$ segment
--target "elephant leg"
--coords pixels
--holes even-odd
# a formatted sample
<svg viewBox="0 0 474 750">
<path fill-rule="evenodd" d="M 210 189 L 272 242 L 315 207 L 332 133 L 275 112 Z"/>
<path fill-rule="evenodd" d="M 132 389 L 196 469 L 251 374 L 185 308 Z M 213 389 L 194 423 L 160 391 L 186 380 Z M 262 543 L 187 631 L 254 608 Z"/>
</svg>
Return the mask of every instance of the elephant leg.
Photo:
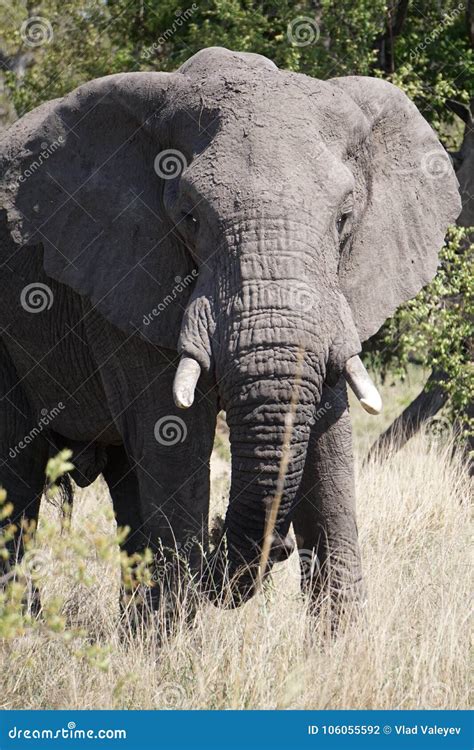
<svg viewBox="0 0 474 750">
<path fill-rule="evenodd" d="M 213 395 L 208 396 L 198 392 L 193 406 L 188 410 L 178 410 L 169 398 L 176 368 L 168 364 L 160 378 L 160 392 L 164 394 L 151 404 L 136 405 L 139 410 L 143 441 L 140 452 L 136 452 L 138 444 L 130 445 L 129 449 L 135 461 L 139 487 L 142 522 L 140 534 L 148 539 L 148 544 L 157 555 L 159 580 L 163 581 L 173 576 L 174 567 L 170 560 L 176 561 L 177 556 L 188 565 L 194 573 L 200 572 L 202 565 L 202 550 L 206 548 L 208 539 L 210 484 L 210 459 L 213 443 L 217 410 Z"/>
<path fill-rule="evenodd" d="M 213 444 L 217 411 L 217 399 L 211 378 L 203 372 L 192 408 L 179 410 L 172 401 L 173 382 L 179 358 L 175 352 L 161 349 L 138 337 L 129 337 L 109 325 L 92 311 L 89 317 L 89 339 L 99 366 L 108 404 L 117 429 L 122 438 L 125 451 L 133 465 L 138 484 L 138 495 L 135 491 L 136 522 L 128 542 L 151 548 L 156 557 L 156 575 L 160 584 L 173 577 L 176 550 L 197 575 L 202 567 L 202 547 L 207 543 L 210 484 L 210 457 Z"/>
<path fill-rule="evenodd" d="M 312 430 L 298 502 L 293 519 L 293 523 L 300 556 L 302 589 L 311 595 L 314 601 L 321 602 L 321 594 L 328 594 L 338 615 L 343 608 L 349 608 L 362 601 L 365 595 L 358 538 L 355 507 L 355 488 L 353 462 L 352 433 L 345 381 L 341 379 L 334 388 L 324 386 L 315 424 Z"/>
<path fill-rule="evenodd" d="M 189 410 L 183 411 L 177 409 L 170 398 L 176 368 L 168 362 L 161 372 L 156 396 L 151 389 L 146 394 L 147 398 L 137 398 L 134 404 L 134 413 L 127 415 L 134 427 L 125 428 L 127 451 L 134 461 L 139 490 L 139 508 L 140 524 L 129 536 L 129 543 L 137 541 L 141 547 L 148 546 L 154 554 L 154 585 L 149 593 L 152 607 L 165 613 L 167 625 L 172 622 L 178 610 L 186 612 L 187 620 L 192 621 L 195 609 L 195 599 L 189 584 L 191 575 L 197 581 L 201 579 L 203 566 L 203 549 L 207 548 L 208 534 L 210 486 L 210 458 L 213 442 L 217 409 L 213 397 L 197 393 L 195 402 Z M 131 441 L 130 434 L 140 439 Z"/>
<path fill-rule="evenodd" d="M 139 490 L 138 481 L 135 469 L 128 457 L 123 445 L 107 447 L 107 462 L 102 474 L 109 488 L 118 527 L 129 527 L 130 530 L 122 545 L 126 552 L 130 555 L 142 550 L 147 546 L 148 540 L 142 530 L 143 524 L 139 500 Z"/>
<path fill-rule="evenodd" d="M 24 527 L 37 522 L 41 499 L 45 483 L 45 470 L 48 457 L 48 442 L 32 415 L 29 403 L 22 387 L 19 383 L 16 371 L 1 341 L 0 342 L 0 486 L 7 492 L 7 502 L 13 505 L 12 513 L 0 521 L 0 536 L 13 526 L 15 531 L 12 539 L 9 533 L 4 543 L 9 558 L 5 560 L 0 557 L 0 580 L 8 581 L 10 569 L 22 560 L 24 553 Z M 33 585 L 32 591 L 32 605 L 36 610 L 39 606 L 39 598 Z M 34 563 L 36 570 L 41 562 L 39 557 L 35 556 Z"/>
<path fill-rule="evenodd" d="M 127 455 L 123 445 L 113 445 L 106 448 L 107 461 L 103 471 L 104 478 L 108 486 L 118 527 L 123 528 L 128 527 L 129 531 L 121 546 L 129 556 L 142 552 L 148 546 L 149 540 L 145 532 L 145 527 L 141 510 L 138 479 L 134 465 Z M 147 593 L 144 598 L 133 599 L 134 606 L 129 608 L 129 595 L 131 592 L 124 579 L 120 601 L 121 615 L 130 626 L 136 628 L 147 615 L 149 607 L 143 604 L 152 598 Z M 136 563 L 132 562 L 132 573 Z"/>
</svg>

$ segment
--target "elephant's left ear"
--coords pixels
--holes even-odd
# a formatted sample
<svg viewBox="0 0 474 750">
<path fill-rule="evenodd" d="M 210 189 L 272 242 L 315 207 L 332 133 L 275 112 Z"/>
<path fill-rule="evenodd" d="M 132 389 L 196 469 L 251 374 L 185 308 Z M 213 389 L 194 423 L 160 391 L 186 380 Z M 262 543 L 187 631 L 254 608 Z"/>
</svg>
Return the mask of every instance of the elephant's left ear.
<svg viewBox="0 0 474 750">
<path fill-rule="evenodd" d="M 382 80 L 366 77 L 351 76 L 334 79 L 329 82 L 354 100 L 369 123 L 362 141 L 352 146 L 348 159 L 352 159 L 352 168 L 356 173 L 357 190 L 352 243 L 342 253 L 340 265 L 340 285 L 350 304 L 361 341 L 375 333 L 400 304 L 416 295 L 420 289 L 432 279 L 437 270 L 438 256 L 448 225 L 455 221 L 461 210 L 457 181 L 448 155 L 439 142 L 434 132 L 407 96 L 395 86 Z"/>
<path fill-rule="evenodd" d="M 44 267 L 47 275 L 68 286 L 90 301 L 108 320 L 127 333 L 139 331 L 158 345 L 176 349 L 184 309 L 193 286 L 195 271 L 193 262 L 177 238 L 162 206 L 162 194 L 165 181 L 180 173 L 186 166 L 186 157 L 180 151 L 164 148 L 163 138 L 172 127 L 171 116 L 166 114 L 167 101 L 177 85 L 186 79 L 169 74 L 144 72 L 112 75 L 85 84 L 61 99 L 46 103 L 21 118 L 4 135 L 0 152 L 0 207 L 5 210 L 18 253 L 28 253 L 30 245 L 42 246 Z"/>
</svg>

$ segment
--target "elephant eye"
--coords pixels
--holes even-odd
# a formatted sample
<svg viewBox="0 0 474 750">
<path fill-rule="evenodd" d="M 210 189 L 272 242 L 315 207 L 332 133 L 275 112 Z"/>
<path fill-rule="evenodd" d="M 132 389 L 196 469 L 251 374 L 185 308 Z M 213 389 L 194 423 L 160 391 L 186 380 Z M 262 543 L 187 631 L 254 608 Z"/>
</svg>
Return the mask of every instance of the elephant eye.
<svg viewBox="0 0 474 750">
<path fill-rule="evenodd" d="M 183 220 L 187 226 L 193 229 L 197 229 L 198 223 L 198 219 L 190 212 L 183 212 Z"/>
<path fill-rule="evenodd" d="M 182 210 L 177 222 L 175 226 L 181 238 L 184 242 L 185 246 L 194 259 L 196 260 L 195 249 L 197 239 L 197 235 L 199 227 L 199 219 L 190 211 Z"/>
<path fill-rule="evenodd" d="M 351 210 L 344 210 L 346 211 L 342 212 L 336 222 L 336 227 L 339 235 L 341 235 L 346 225 L 347 224 L 352 212 Z"/>
<path fill-rule="evenodd" d="M 351 193 L 348 193 L 340 206 L 339 211 L 338 217 L 336 220 L 336 226 L 337 232 L 340 237 L 342 236 L 344 230 L 347 229 L 349 222 L 353 209 L 353 198 Z"/>
<path fill-rule="evenodd" d="M 194 244 L 199 227 L 199 220 L 194 214 L 189 211 L 184 211 L 183 209 L 177 228 L 180 233 L 187 242 Z"/>
</svg>

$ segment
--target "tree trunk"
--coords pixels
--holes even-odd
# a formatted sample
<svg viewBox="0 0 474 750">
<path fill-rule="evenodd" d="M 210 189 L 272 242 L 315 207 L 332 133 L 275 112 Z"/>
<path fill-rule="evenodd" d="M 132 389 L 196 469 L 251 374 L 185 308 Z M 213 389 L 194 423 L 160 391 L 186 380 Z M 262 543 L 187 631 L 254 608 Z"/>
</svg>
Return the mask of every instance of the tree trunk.
<svg viewBox="0 0 474 750">
<path fill-rule="evenodd" d="M 468 0 L 466 7 L 466 21 L 467 31 L 468 37 L 472 45 L 474 45 L 474 4 L 473 0 Z"/>
<path fill-rule="evenodd" d="M 375 44 L 375 48 L 377 52 L 377 67 L 387 74 L 395 73 L 395 66 L 394 45 L 396 37 L 401 34 L 407 16 L 409 4 L 409 0 L 399 0 L 387 9 L 387 17 L 384 34 L 377 39 Z"/>
<path fill-rule="evenodd" d="M 398 452 L 420 429 L 429 419 L 435 416 L 448 400 L 448 394 L 440 384 L 445 377 L 445 373 L 440 370 L 434 370 L 428 379 L 421 393 L 417 396 L 379 437 L 371 447 L 366 458 L 367 461 L 376 456 L 384 458 L 391 452 Z"/>
</svg>

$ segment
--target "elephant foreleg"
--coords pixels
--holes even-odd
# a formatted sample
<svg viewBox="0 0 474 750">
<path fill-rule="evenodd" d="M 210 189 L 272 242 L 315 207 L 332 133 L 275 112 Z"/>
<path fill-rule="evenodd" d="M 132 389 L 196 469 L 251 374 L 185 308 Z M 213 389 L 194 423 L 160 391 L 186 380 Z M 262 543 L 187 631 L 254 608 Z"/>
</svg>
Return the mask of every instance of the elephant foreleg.
<svg viewBox="0 0 474 750">
<path fill-rule="evenodd" d="M 108 486 L 112 501 L 118 528 L 129 527 L 129 532 L 122 545 L 126 552 L 130 555 L 145 548 L 148 543 L 148 538 L 143 530 L 143 518 L 141 512 L 139 500 L 139 486 L 135 468 L 129 459 L 123 445 L 107 447 L 107 462 L 102 474 Z"/>
<path fill-rule="evenodd" d="M 10 534 L 3 540 L 8 557 L 5 561 L 0 555 L 0 586 L 14 574 L 14 566 L 22 561 L 24 553 L 25 525 L 36 523 L 39 513 L 41 498 L 45 483 L 45 472 L 49 448 L 47 439 L 33 415 L 29 403 L 12 362 L 4 346 L 0 340 L 0 486 L 7 492 L 7 501 L 13 505 L 12 513 L 0 521 L 0 536 L 8 529 L 14 528 L 15 532 L 12 539 Z M 32 608 L 39 608 L 39 597 L 30 575 L 32 568 L 40 572 L 44 562 L 42 552 L 32 553 L 31 559 L 25 562 L 27 579 L 32 585 L 30 590 Z"/>
<path fill-rule="evenodd" d="M 298 502 L 293 519 L 294 528 L 300 555 L 302 588 L 316 601 L 321 602 L 321 594 L 328 594 L 337 612 L 346 607 L 351 607 L 363 600 L 365 594 L 362 573 L 355 508 L 355 491 L 351 426 L 345 382 L 341 379 L 334 388 L 324 386 L 315 424 L 312 430 Z"/>
<path fill-rule="evenodd" d="M 209 462 L 212 449 L 217 411 L 217 400 L 211 375 L 202 374 L 194 403 L 188 410 L 178 409 L 173 400 L 173 383 L 179 358 L 176 353 L 156 347 L 138 337 L 129 337 L 105 323 L 100 317 L 92 313 L 89 318 L 89 335 L 92 342 L 108 404 L 117 429 L 123 440 L 124 451 L 132 463 L 136 481 L 131 488 L 126 488 L 131 479 L 126 468 L 121 468 L 120 456 L 115 455 L 104 472 L 111 491 L 119 523 L 132 527 L 127 542 L 131 552 L 147 546 L 154 553 L 157 583 L 152 594 L 159 601 L 159 589 L 173 588 L 175 578 L 180 578 L 182 559 L 184 567 L 198 577 L 202 566 L 202 550 L 207 541 L 209 500 Z"/>
</svg>

